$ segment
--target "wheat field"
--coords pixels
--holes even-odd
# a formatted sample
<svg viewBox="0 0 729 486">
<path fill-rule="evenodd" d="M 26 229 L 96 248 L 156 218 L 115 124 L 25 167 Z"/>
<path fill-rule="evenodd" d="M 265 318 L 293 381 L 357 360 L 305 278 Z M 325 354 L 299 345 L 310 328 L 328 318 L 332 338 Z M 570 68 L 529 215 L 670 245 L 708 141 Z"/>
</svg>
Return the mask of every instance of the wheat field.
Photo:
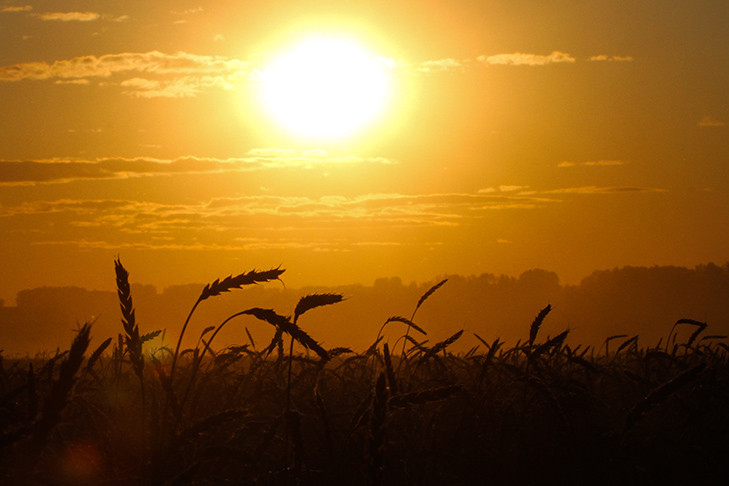
<svg viewBox="0 0 729 486">
<path fill-rule="evenodd" d="M 729 417 L 729 351 L 725 336 L 711 335 L 708 324 L 680 315 L 659 343 L 641 343 L 640 336 L 610 335 L 598 349 L 570 342 L 569 329 L 550 337 L 539 332 L 552 307 L 536 308 L 534 321 L 524 323 L 523 340 L 509 346 L 496 337 L 471 336 L 477 344 L 466 353 L 452 353 L 449 347 L 469 332 L 462 330 L 450 336 L 430 336 L 417 319 L 447 280 L 434 285 L 409 309 L 382 322 L 373 322 L 372 343 L 367 349 L 326 348 L 298 322 L 310 310 L 339 304 L 345 297 L 332 293 L 303 295 L 294 309 L 245 308 L 222 322 L 199 328 L 193 317 L 197 308 L 220 294 L 280 279 L 285 270 L 250 271 L 206 284 L 179 330 L 164 330 L 178 336 L 176 343 L 150 349 L 163 330 L 138 328 L 127 270 L 118 259 L 114 262 L 120 309 L 119 335 L 94 337 L 93 322 L 81 325 L 67 350 L 44 356 L 0 360 L 0 481 L 4 484 L 111 485 L 304 484 L 679 484 L 725 480 L 729 475 Z M 217 348 L 215 338 L 222 328 L 238 326 L 242 340 L 236 345 Z M 270 327 L 270 341 L 256 342 L 247 328 L 255 323 Z M 197 333 L 197 345 L 184 349 L 182 345 L 185 333 Z M 399 329 L 400 337 L 391 343 L 384 339 L 384 329 Z M 678 340 L 678 328 L 691 329 L 690 338 Z"/>
</svg>

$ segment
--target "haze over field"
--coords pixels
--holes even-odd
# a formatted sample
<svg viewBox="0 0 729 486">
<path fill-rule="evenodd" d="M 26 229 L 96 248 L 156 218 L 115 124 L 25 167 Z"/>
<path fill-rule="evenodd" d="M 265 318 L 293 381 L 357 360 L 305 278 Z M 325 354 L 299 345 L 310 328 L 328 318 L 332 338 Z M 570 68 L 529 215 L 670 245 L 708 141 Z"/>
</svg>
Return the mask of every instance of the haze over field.
<svg viewBox="0 0 729 486">
<path fill-rule="evenodd" d="M 564 284 L 576 284 L 596 270 L 632 265 L 694 265 L 726 262 L 729 237 L 729 2 L 715 0 L 616 2 L 373 1 L 65 2 L 0 0 L 0 229 L 0 297 L 11 306 L 18 291 L 48 285 L 113 291 L 112 260 L 119 253 L 135 282 L 163 287 L 205 281 L 257 268 L 284 267 L 286 286 L 372 284 L 377 278 L 399 276 L 403 282 L 431 282 L 439 275 L 519 274 L 534 267 L 556 272 Z M 383 104 L 381 112 L 367 114 L 361 105 L 348 107 L 352 132 L 334 133 L 338 123 L 320 119 L 311 133 L 287 110 L 306 97 L 323 75 L 333 89 L 346 83 L 340 102 L 361 97 Z M 355 42 L 361 51 L 342 49 L 342 42 L 308 54 L 283 67 L 313 74 L 313 83 L 280 87 L 272 82 L 271 67 L 310 35 Z M 328 69 L 358 52 L 357 69 L 371 63 L 382 75 L 382 94 Z M 261 98 L 272 86 L 303 93 L 284 106 L 272 107 Z M 324 99 L 299 111 L 336 113 L 337 104 Z"/>
<path fill-rule="evenodd" d="M 729 263 L 722 266 L 710 264 L 690 269 L 679 267 L 629 267 L 593 273 L 576 286 L 562 285 L 555 273 L 536 269 L 525 272 L 516 278 L 502 275 L 442 276 L 447 281 L 434 292 L 417 312 L 415 321 L 428 335 L 413 334 L 420 341 L 432 345 L 464 329 L 464 335 L 448 350 L 464 353 L 477 345 L 482 353 L 485 348 L 476 335 L 491 343 L 497 337 L 511 346 L 527 338 L 530 326 L 538 312 L 548 304 L 552 307 L 543 327 L 544 334 L 554 336 L 568 329 L 570 346 L 593 346 L 596 352 L 604 351 L 605 338 L 624 335 L 617 343 L 639 334 L 639 346 L 653 346 L 666 339 L 676 320 L 688 318 L 708 323 L 707 336 L 729 336 Z M 197 310 L 186 335 L 185 346 L 193 348 L 205 327 L 218 325 L 229 317 L 251 307 L 271 308 L 282 315 L 291 315 L 300 297 L 316 292 L 337 293 L 344 297 L 344 301 L 307 313 L 298 324 L 328 348 L 345 347 L 362 352 L 373 343 L 381 326 L 391 316 L 411 317 L 417 302 L 437 282 L 409 283 L 397 278 L 383 278 L 370 285 L 351 285 L 332 288 L 289 289 L 276 282 L 232 291 L 205 302 Z M 46 287 L 21 291 L 17 296 L 18 306 L 0 306 L 0 341 L 6 356 L 53 352 L 81 322 L 93 321 L 95 338 L 100 342 L 121 332 L 119 300 L 115 291 L 91 291 L 77 287 Z M 147 346 L 148 351 L 173 346 L 187 314 L 202 290 L 203 284 L 175 286 L 163 289 L 132 283 L 132 295 L 141 334 L 163 329 L 165 335 Z M 258 349 L 265 349 L 275 333 L 272 327 L 249 316 L 240 316 L 231 321 L 216 340 L 216 348 L 250 343 L 246 330 L 250 332 Z M 394 347 L 405 331 L 405 325 L 393 321 L 384 330 L 384 341 Z M 693 330 L 679 329 L 677 337 L 681 343 Z"/>
</svg>

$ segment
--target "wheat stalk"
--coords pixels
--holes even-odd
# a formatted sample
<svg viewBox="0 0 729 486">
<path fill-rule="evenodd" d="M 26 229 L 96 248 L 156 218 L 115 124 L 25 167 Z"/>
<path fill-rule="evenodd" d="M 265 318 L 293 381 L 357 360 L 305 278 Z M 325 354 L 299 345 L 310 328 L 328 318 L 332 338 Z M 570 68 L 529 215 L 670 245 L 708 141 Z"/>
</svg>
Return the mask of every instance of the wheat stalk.
<svg viewBox="0 0 729 486">
<path fill-rule="evenodd" d="M 323 428 L 326 446 L 330 455 L 333 456 L 334 452 L 334 447 L 332 429 L 329 411 L 319 389 L 319 385 L 318 382 L 314 389 L 314 394 L 317 411 Z"/>
<path fill-rule="evenodd" d="M 706 363 L 701 363 L 683 372 L 671 380 L 661 385 L 653 390 L 645 397 L 636 404 L 627 416 L 624 432 L 626 432 L 634 426 L 636 422 L 642 418 L 648 411 L 687 384 L 695 379 L 706 366 Z"/>
<path fill-rule="evenodd" d="M 206 285 L 190 311 L 182 327 L 174 353 L 169 378 L 171 382 L 174 378 L 177 362 L 183 337 L 189 324 L 190 320 L 198 305 L 209 298 L 234 289 L 239 289 L 247 285 L 252 285 L 273 280 L 280 280 L 280 275 L 286 270 L 278 268 L 265 271 L 258 271 L 254 270 L 240 274 L 234 277 L 229 276 L 221 280 L 217 279 L 212 283 Z"/>
<path fill-rule="evenodd" d="M 62 412 L 66 406 L 70 395 L 76 381 L 76 374 L 82 364 L 84 356 L 90 342 L 90 336 L 91 324 L 85 323 L 78 331 L 72 343 L 67 357 L 60 366 L 58 379 L 53 383 L 50 393 L 44 401 L 41 417 L 36 424 L 34 434 L 34 441 L 39 448 L 47 435 L 60 419 Z"/>
<path fill-rule="evenodd" d="M 123 266 L 119 258 L 114 261 L 115 267 L 117 290 L 122 316 L 122 322 L 125 333 L 125 344 L 135 373 L 139 378 L 142 388 L 144 387 L 143 373 L 144 365 L 144 358 L 142 350 L 142 346 L 143 342 L 140 336 L 135 314 L 127 271 Z"/>
<path fill-rule="evenodd" d="M 212 283 L 205 286 L 197 301 L 202 301 L 214 296 L 220 295 L 221 293 L 228 292 L 234 289 L 240 289 L 244 286 L 267 282 L 273 280 L 280 280 L 280 276 L 286 271 L 278 268 L 262 271 L 254 270 L 234 276 L 229 276 L 221 280 L 217 279 Z"/>
<path fill-rule="evenodd" d="M 555 348 L 559 348 L 564 342 L 566 338 L 569 333 L 569 330 L 566 330 L 561 333 L 553 338 L 549 339 L 542 344 L 536 347 L 530 355 L 531 358 L 537 358 L 543 353 L 551 349 Z"/>
<path fill-rule="evenodd" d="M 375 391 L 372 402 L 369 449 L 369 475 L 373 485 L 378 485 L 382 484 L 382 479 L 384 463 L 383 459 L 384 449 L 385 420 L 386 416 L 388 395 L 385 376 L 384 372 L 381 372 L 375 384 Z"/>
<path fill-rule="evenodd" d="M 282 340 L 283 330 L 279 328 L 276 328 L 276 331 L 271 341 L 267 347 L 261 352 L 266 358 L 278 346 L 283 342 Z"/>
<path fill-rule="evenodd" d="M 429 289 L 422 295 L 417 303 L 413 312 L 410 319 L 411 323 L 413 321 L 416 313 L 420 307 L 430 296 L 447 282 L 447 279 L 444 279 L 433 286 Z M 406 331 L 405 337 L 409 336 L 410 328 L 411 327 L 418 329 L 415 325 L 409 325 Z M 403 356 L 405 353 L 405 346 L 406 344 L 404 340 L 402 348 L 401 353 Z M 398 365 L 398 372 L 401 363 L 402 361 Z"/>
<path fill-rule="evenodd" d="M 408 332 L 410 328 L 412 328 L 424 335 L 427 335 L 427 332 L 417 325 L 410 319 L 400 316 L 391 316 L 384 322 L 379 331 L 377 337 L 378 341 L 386 325 L 391 322 L 398 322 L 406 324 L 408 327 Z M 406 331 L 406 337 L 408 334 Z"/>
<path fill-rule="evenodd" d="M 529 342 L 529 349 L 531 350 L 539 330 L 546 316 L 551 310 L 551 306 L 549 303 L 546 307 L 541 310 L 534 320 L 530 327 Z"/>
<path fill-rule="evenodd" d="M 408 349 L 407 353 L 403 354 L 403 357 L 409 354 L 414 352 L 413 350 L 415 349 L 421 353 L 426 353 L 429 349 L 424 345 L 430 340 L 425 340 L 420 343 L 411 336 L 406 335 L 402 337 L 404 339 L 412 344 L 412 348 Z"/>
<path fill-rule="evenodd" d="M 398 392 L 398 388 L 395 375 L 392 364 L 388 344 L 384 342 L 383 349 L 383 355 L 386 368 L 388 382 L 390 388 L 390 392 L 395 396 Z"/>
<path fill-rule="evenodd" d="M 262 321 L 267 322 L 284 332 L 288 334 L 306 348 L 316 352 L 322 359 L 327 360 L 329 359 L 328 353 L 312 338 L 295 324 L 287 317 L 278 314 L 271 309 L 255 308 L 251 308 L 236 314 L 239 315 L 251 315 Z"/>
<path fill-rule="evenodd" d="M 615 355 L 616 358 L 622 350 L 626 348 L 632 344 L 636 344 L 637 347 L 637 345 L 638 337 L 640 336 L 636 335 L 624 341 L 617 349 Z"/>
<path fill-rule="evenodd" d="M 604 343 L 606 350 L 605 356 L 607 357 L 609 354 L 609 344 L 612 340 L 624 338 L 625 338 L 629 336 L 626 334 L 616 334 L 618 335 L 614 335 L 607 337 L 604 341 Z M 599 354 L 599 349 L 598 352 Z"/>
<path fill-rule="evenodd" d="M 433 388 L 415 392 L 408 393 L 390 397 L 388 403 L 389 406 L 394 407 L 403 407 L 412 404 L 421 404 L 446 399 L 462 389 L 461 385 L 456 384 L 442 387 Z"/>
<path fill-rule="evenodd" d="M 416 305 L 410 320 L 413 320 L 416 312 L 425 301 L 436 291 L 446 283 L 448 279 L 444 279 L 433 286 L 427 291 L 423 294 Z"/>
<path fill-rule="evenodd" d="M 331 293 L 316 293 L 307 295 L 301 298 L 295 307 L 293 323 L 296 324 L 300 316 L 309 310 L 319 307 L 329 305 L 343 301 L 343 297 L 341 294 Z"/>
<path fill-rule="evenodd" d="M 420 359 L 425 360 L 435 355 L 446 348 L 461 337 L 463 330 L 460 330 L 445 340 L 437 343 L 427 350 Z"/>
<path fill-rule="evenodd" d="M 27 418 L 28 422 L 32 422 L 36 418 L 38 411 L 38 396 L 36 386 L 36 381 L 32 363 L 29 362 L 27 374 L 27 398 L 28 402 L 27 413 Z"/>
<path fill-rule="evenodd" d="M 103 353 L 108 347 L 112 343 L 112 338 L 107 338 L 90 356 L 88 360 L 85 368 L 87 372 L 91 371 L 94 365 L 100 358 Z"/>
<path fill-rule="evenodd" d="M 246 333 L 253 350 L 255 351 L 256 349 L 256 345 L 254 340 L 252 336 L 247 327 L 245 327 L 245 331 Z"/>
</svg>

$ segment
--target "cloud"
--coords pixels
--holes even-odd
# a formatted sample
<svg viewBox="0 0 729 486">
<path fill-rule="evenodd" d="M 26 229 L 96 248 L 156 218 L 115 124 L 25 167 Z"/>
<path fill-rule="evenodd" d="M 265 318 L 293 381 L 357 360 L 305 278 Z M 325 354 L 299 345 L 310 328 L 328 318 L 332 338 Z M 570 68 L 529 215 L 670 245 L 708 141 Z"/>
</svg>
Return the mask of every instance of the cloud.
<svg viewBox="0 0 729 486">
<path fill-rule="evenodd" d="M 123 91 L 126 95 L 138 98 L 172 98 L 193 97 L 208 89 L 234 89 L 233 81 L 223 76 L 184 76 L 167 80 L 152 80 L 141 78 L 133 78 L 120 83 L 121 87 L 132 88 Z"/>
<path fill-rule="evenodd" d="M 13 82 L 28 80 L 53 80 L 82 79 L 86 80 L 105 79 L 104 85 L 119 85 L 125 95 L 138 98 L 171 98 L 194 97 L 207 90 L 214 89 L 232 90 L 244 80 L 255 83 L 259 80 L 260 72 L 255 63 L 225 56 L 199 55 L 183 52 L 171 54 L 155 51 L 82 56 L 50 62 L 29 62 L 0 66 L 0 81 Z M 492 55 L 482 55 L 475 59 L 465 59 L 447 58 L 411 63 L 384 58 L 379 59 L 390 69 L 399 69 L 406 73 L 417 74 L 430 74 L 454 72 L 465 72 L 477 65 L 541 66 L 558 63 L 575 63 L 575 58 L 569 54 L 554 50 L 550 55 L 543 55 L 518 52 Z M 42 18 L 49 20 L 69 21 L 95 20 L 99 15 L 91 12 L 43 13 Z M 595 60 L 628 60 L 633 58 L 616 56 L 608 57 L 601 55 L 589 58 Z M 128 20 L 129 16 L 124 15 L 111 19 L 118 22 Z M 216 35 L 215 41 L 223 41 L 224 37 Z M 118 79 L 126 74 L 127 79 Z"/>
<path fill-rule="evenodd" d="M 711 116 L 706 115 L 699 121 L 697 125 L 702 128 L 711 127 L 721 127 L 725 126 L 725 122 L 718 120 Z"/>
<path fill-rule="evenodd" d="M 352 228 L 384 228 L 451 227 L 482 218 L 490 211 L 512 209 L 530 210 L 541 205 L 527 198 L 512 198 L 465 193 L 407 194 L 373 194 L 348 197 L 335 195 L 319 197 L 257 195 L 213 199 L 190 204 L 169 204 L 146 201 L 118 200 L 79 200 L 31 201 L 12 206 L 0 206 L 0 218 L 13 218 L 12 224 L 16 231 L 33 232 L 33 239 L 41 244 L 71 244 L 78 241 L 102 243 L 111 240 L 116 248 L 125 244 L 158 246 L 168 248 L 170 244 L 194 248 L 205 240 L 208 247 L 223 241 L 239 249 L 250 249 L 323 246 L 321 241 L 314 245 L 302 235 L 323 232 L 330 234 L 329 241 L 337 246 L 348 238 L 342 230 Z M 74 237 L 58 241 L 58 225 Z M 52 218 L 56 226 L 38 226 L 38 222 Z M 368 242 L 368 246 L 391 245 L 375 239 Z"/>
<path fill-rule="evenodd" d="M 83 249 L 92 249 L 113 250 L 130 249 L 192 251 L 241 251 L 259 249 L 267 249 L 264 245 L 259 244 L 257 248 L 250 244 L 223 244 L 211 242 L 201 242 L 191 241 L 182 243 L 174 241 L 166 241 L 153 236 L 148 239 L 140 241 L 119 241 L 111 242 L 103 240 L 92 240 L 84 238 L 78 239 L 33 241 L 30 245 L 37 246 L 72 246 Z M 290 245 L 287 249 L 291 249 L 294 245 Z"/>
<path fill-rule="evenodd" d="M 0 161 L 0 186 L 21 185 L 53 184 L 84 180 L 125 179 L 143 177 L 164 176 L 186 174 L 207 174 L 245 172 L 256 170 L 288 168 L 296 167 L 305 168 L 320 166 L 367 163 L 386 164 L 395 164 L 393 160 L 381 157 L 362 157 L 347 155 L 331 154 L 325 151 L 308 151 L 300 152 L 276 149 L 257 149 L 251 151 L 244 157 L 222 159 L 197 157 L 184 157 L 172 160 L 148 158 L 101 158 L 90 160 L 68 159 L 60 159 L 29 161 Z"/>
<path fill-rule="evenodd" d="M 181 11 L 172 11 L 173 14 L 180 15 L 193 15 L 198 14 L 204 11 L 204 7 L 193 7 L 195 8 L 191 8 Z"/>
<path fill-rule="evenodd" d="M 76 21 L 83 22 L 94 21 L 100 18 L 100 14 L 93 12 L 50 12 L 48 13 L 38 14 L 38 16 L 41 20 L 48 21 L 56 21 L 69 22 Z"/>
<path fill-rule="evenodd" d="M 168 80 L 154 80 L 142 78 L 132 78 L 121 82 L 119 85 L 127 89 L 123 91 L 126 95 L 138 98 L 171 98 L 194 97 L 206 89 L 213 88 L 228 89 L 232 89 L 232 84 L 228 82 L 222 77 L 210 76 L 194 77 L 196 76 L 186 76 Z"/>
<path fill-rule="evenodd" d="M 649 187 L 629 186 L 607 186 L 603 187 L 595 186 L 582 186 L 578 187 L 561 188 L 543 191 L 540 193 L 545 194 L 607 194 L 624 193 L 647 192 L 665 192 L 665 189 Z"/>
<path fill-rule="evenodd" d="M 474 66 L 474 62 L 488 65 L 539 66 L 556 63 L 573 63 L 577 60 L 569 54 L 554 50 L 550 55 L 541 55 L 515 52 L 517 53 L 489 55 L 481 55 L 475 59 L 468 59 L 446 58 L 434 60 L 428 60 L 417 63 L 411 63 L 389 59 L 387 64 L 392 68 L 399 68 L 414 74 L 429 74 L 449 72 L 465 72 Z"/>
<path fill-rule="evenodd" d="M 409 232 L 416 227 L 444 228 L 478 224 L 491 212 L 497 210 L 534 210 L 562 202 L 558 195 L 609 194 L 663 191 L 655 188 L 627 186 L 586 186 L 527 192 L 505 186 L 506 192 L 404 194 L 400 193 L 369 193 L 352 196 L 332 195 L 320 196 L 256 194 L 234 197 L 219 197 L 188 203 L 170 203 L 121 199 L 82 199 L 36 200 L 0 206 L 0 219 L 17 233 L 32 233 L 34 245 L 73 245 L 78 247 L 111 249 L 130 248 L 192 250 L 262 250 L 353 251 L 362 246 L 377 247 L 399 245 L 386 237 L 360 241 L 348 229 L 404 229 Z M 56 223 L 48 226 L 38 223 L 51 219 Z M 497 243 L 508 244 L 509 240 L 501 238 Z M 393 233 L 374 231 L 370 233 L 386 235 Z M 430 246 L 431 242 L 411 242 Z"/>
<path fill-rule="evenodd" d="M 563 161 L 557 164 L 557 167 L 562 168 L 567 168 L 579 166 L 595 167 L 606 166 L 621 166 L 627 164 L 627 161 L 617 160 L 599 160 L 595 161 L 588 161 L 577 163 L 569 161 Z"/>
<path fill-rule="evenodd" d="M 464 70 L 469 60 L 461 60 L 450 58 L 445 59 L 424 61 L 415 66 L 415 71 L 421 73 L 434 73 L 457 70 L 460 71 Z"/>
<path fill-rule="evenodd" d="M 252 64 L 236 59 L 219 56 L 203 56 L 180 52 L 173 54 L 166 54 L 156 50 L 144 53 L 131 53 L 109 54 L 98 56 L 88 55 L 50 63 L 42 62 L 31 62 L 0 67 L 0 81 L 8 81 L 89 78 L 107 78 L 115 74 L 133 72 L 161 75 L 234 76 L 247 75 L 252 68 Z"/>
<path fill-rule="evenodd" d="M 477 191 L 481 194 L 497 194 L 510 195 L 516 197 L 524 197 L 536 202 L 556 202 L 557 200 L 550 197 L 551 195 L 560 194 L 608 194 L 638 192 L 665 192 L 665 189 L 649 187 L 629 186 L 584 186 L 537 190 L 529 189 L 529 186 L 505 185 L 496 187 L 490 187 L 484 188 Z M 570 162 L 566 162 L 566 168 L 576 165 Z"/>
<path fill-rule="evenodd" d="M 574 63 L 576 59 L 569 54 L 558 51 L 554 51 L 548 55 L 531 54 L 518 52 L 505 54 L 489 55 L 481 55 L 476 59 L 483 63 L 492 65 L 535 66 L 539 66 L 556 63 Z"/>
<path fill-rule="evenodd" d="M 477 192 L 484 194 L 495 193 L 499 192 L 501 193 L 516 192 L 520 192 L 525 190 L 529 188 L 529 186 L 515 185 L 500 185 L 497 187 L 490 187 L 481 189 Z"/>
<path fill-rule="evenodd" d="M 599 55 L 594 55 L 588 58 L 589 61 L 600 62 L 631 62 L 635 59 L 631 56 L 610 56 L 601 54 Z"/>
<path fill-rule="evenodd" d="M 617 160 L 600 160 L 596 161 L 589 161 L 583 162 L 583 165 L 588 166 L 616 166 L 625 165 L 626 163 L 625 161 Z"/>
<path fill-rule="evenodd" d="M 530 186 L 512 185 L 500 185 L 499 187 L 499 191 L 502 192 L 512 192 L 521 191 L 526 189 Z"/>
<path fill-rule="evenodd" d="M 287 149 L 266 147 L 264 148 L 254 148 L 249 150 L 247 154 L 251 156 L 272 157 L 286 157 L 295 155 L 296 151 L 293 149 Z"/>
<path fill-rule="evenodd" d="M 135 77 L 121 82 L 119 86 L 138 89 L 145 90 L 154 90 L 159 89 L 160 85 L 160 81 Z"/>
<path fill-rule="evenodd" d="M 83 85 L 87 85 L 91 82 L 87 79 L 80 79 L 60 80 L 60 79 L 55 81 L 55 84 L 59 84 Z"/>
<path fill-rule="evenodd" d="M 24 5 L 26 6 L 8 6 L 0 8 L 0 13 L 6 13 L 23 12 L 32 11 L 33 7 L 29 5 Z"/>
<path fill-rule="evenodd" d="M 404 243 L 387 241 L 379 242 L 351 242 L 334 240 L 327 238 L 312 238 L 305 240 L 295 240 L 288 235 L 286 239 L 263 238 L 233 238 L 225 243 L 193 240 L 182 242 L 175 238 L 169 237 L 152 236 L 142 240 L 121 242 L 117 241 L 113 242 L 85 238 L 77 239 L 34 241 L 30 245 L 39 246 L 72 246 L 84 249 L 98 249 L 119 251 L 125 249 L 165 250 L 186 251 L 232 251 L 236 252 L 251 251 L 282 250 L 307 250 L 315 252 L 351 252 L 353 248 L 372 247 L 383 247 L 404 246 Z"/>
</svg>

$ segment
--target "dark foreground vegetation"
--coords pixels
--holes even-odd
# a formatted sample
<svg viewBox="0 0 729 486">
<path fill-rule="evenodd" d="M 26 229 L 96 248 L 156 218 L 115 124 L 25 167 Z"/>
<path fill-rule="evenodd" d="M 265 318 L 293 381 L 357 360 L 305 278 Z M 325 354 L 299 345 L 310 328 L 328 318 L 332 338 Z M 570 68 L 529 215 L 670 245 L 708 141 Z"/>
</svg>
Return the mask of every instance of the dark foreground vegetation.
<svg viewBox="0 0 729 486">
<path fill-rule="evenodd" d="M 346 348 L 325 349 L 297 322 L 305 312 L 342 301 L 341 294 L 312 294 L 302 297 L 290 317 L 272 309 L 248 308 L 202 331 L 195 347 L 182 350 L 181 343 L 197 305 L 224 292 L 278 279 L 284 270 L 253 271 L 206 285 L 182 326 L 177 344 L 150 353 L 144 348 L 160 331 L 142 333 L 137 325 L 127 272 L 118 260 L 115 265 L 122 320 L 119 337 L 91 344 L 92 323 L 80 327 L 68 350 L 46 358 L 0 360 L 0 480 L 3 484 L 116 485 L 157 484 L 669 484 L 722 483 L 729 475 L 729 352 L 725 336 L 712 336 L 705 323 L 683 317 L 666 330 L 666 338 L 650 347 L 640 346 L 638 336 L 608 336 L 599 350 L 570 342 L 569 330 L 550 337 L 539 332 L 551 309 L 548 305 L 524 326 L 524 339 L 512 346 L 475 336 L 481 344 L 466 353 L 452 354 L 448 348 L 464 335 L 462 331 L 435 343 L 417 323 L 417 311 L 446 281 L 440 282 L 423 295 L 406 316 L 393 316 L 383 323 L 369 348 L 358 353 Z M 246 342 L 220 349 L 214 343 L 218 330 L 235 324 L 246 330 Z M 245 327 L 256 321 L 270 325 L 271 341 L 256 343 Z M 402 337 L 390 344 L 381 337 L 385 327 L 402 329 Z"/>
</svg>

